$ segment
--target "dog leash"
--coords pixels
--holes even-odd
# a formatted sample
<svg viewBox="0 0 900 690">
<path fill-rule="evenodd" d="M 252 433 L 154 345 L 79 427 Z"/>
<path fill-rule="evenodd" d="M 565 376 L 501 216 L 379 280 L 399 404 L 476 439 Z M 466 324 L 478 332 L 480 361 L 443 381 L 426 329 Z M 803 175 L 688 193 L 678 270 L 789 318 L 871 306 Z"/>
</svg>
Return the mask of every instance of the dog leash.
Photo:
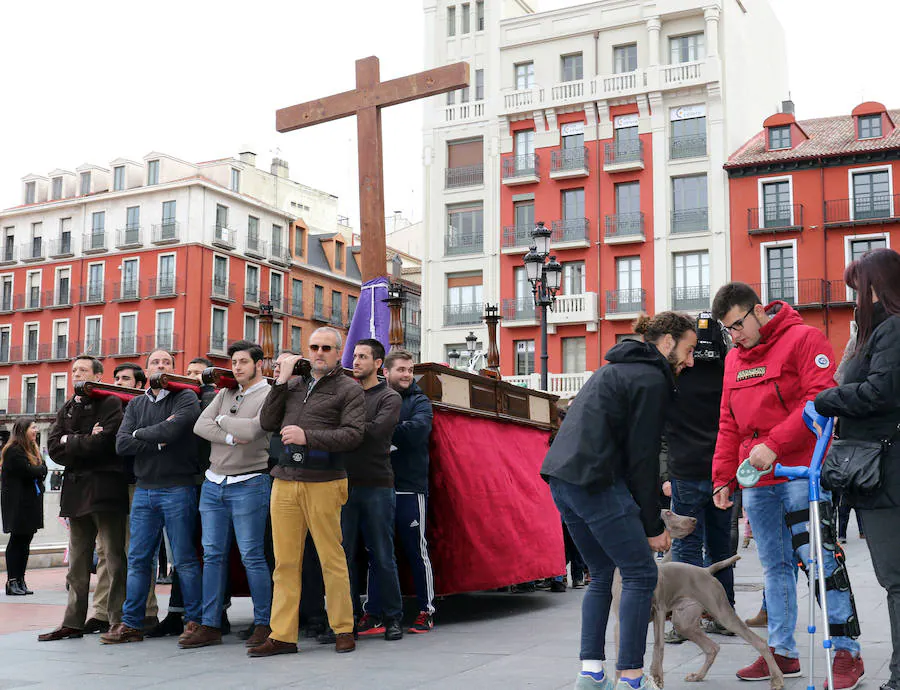
<svg viewBox="0 0 900 690">
<path fill-rule="evenodd" d="M 684 517 L 694 517 L 705 509 L 713 502 L 716 495 L 720 492 L 731 487 L 732 483 L 738 484 L 736 478 L 732 478 L 726 484 L 719 487 L 713 491 L 709 498 L 704 501 L 700 506 L 696 508 Z"/>
</svg>

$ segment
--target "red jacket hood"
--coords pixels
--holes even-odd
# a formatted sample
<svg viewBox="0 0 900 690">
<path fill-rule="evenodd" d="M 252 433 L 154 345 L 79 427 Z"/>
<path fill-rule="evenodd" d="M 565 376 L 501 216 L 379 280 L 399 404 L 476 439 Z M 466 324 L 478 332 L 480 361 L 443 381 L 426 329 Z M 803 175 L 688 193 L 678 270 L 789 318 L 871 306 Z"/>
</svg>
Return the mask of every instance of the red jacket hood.
<svg viewBox="0 0 900 690">
<path fill-rule="evenodd" d="M 765 306 L 766 313 L 770 316 L 770 320 L 760 328 L 760 342 L 755 346 L 749 349 L 740 347 L 736 348 L 738 357 L 743 363 L 752 363 L 766 358 L 774 344 L 787 330 L 793 327 L 806 325 L 799 313 L 787 303 L 782 301 L 775 301 Z"/>
</svg>

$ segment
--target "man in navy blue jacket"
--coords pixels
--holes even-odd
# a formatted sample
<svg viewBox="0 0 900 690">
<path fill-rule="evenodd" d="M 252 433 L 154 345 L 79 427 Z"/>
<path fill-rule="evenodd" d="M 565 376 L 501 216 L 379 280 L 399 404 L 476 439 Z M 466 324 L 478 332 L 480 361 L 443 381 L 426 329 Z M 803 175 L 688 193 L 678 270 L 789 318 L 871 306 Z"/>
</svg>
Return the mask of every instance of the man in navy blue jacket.
<svg viewBox="0 0 900 690">
<path fill-rule="evenodd" d="M 434 580 L 426 540 L 426 500 L 428 489 L 429 444 L 433 415 L 431 402 L 414 381 L 414 356 L 405 350 L 394 349 L 385 358 L 383 371 L 388 384 L 402 396 L 400 419 L 393 434 L 391 460 L 393 469 L 396 498 L 395 524 L 412 571 L 420 611 L 414 623 L 409 629 L 409 633 L 428 633 L 433 627 Z M 380 612 L 378 587 L 371 587 L 365 611 Z M 376 581 L 370 564 L 369 584 Z"/>
</svg>

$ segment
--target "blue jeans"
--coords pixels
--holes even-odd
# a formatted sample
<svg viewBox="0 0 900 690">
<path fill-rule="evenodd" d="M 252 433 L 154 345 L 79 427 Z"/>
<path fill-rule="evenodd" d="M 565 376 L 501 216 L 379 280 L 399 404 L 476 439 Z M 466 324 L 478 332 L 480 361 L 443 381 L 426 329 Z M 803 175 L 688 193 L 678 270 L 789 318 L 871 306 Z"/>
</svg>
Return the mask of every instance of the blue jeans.
<svg viewBox="0 0 900 690">
<path fill-rule="evenodd" d="M 271 478 L 265 474 L 241 482 L 230 484 L 225 481 L 218 485 L 205 479 L 201 489 L 199 510 L 202 524 L 203 564 L 203 589 L 202 624 L 219 629 L 221 622 L 233 530 L 246 572 L 254 610 L 254 625 L 269 625 L 272 596 L 272 580 L 265 554 L 265 535 L 271 491 Z"/>
<path fill-rule="evenodd" d="M 369 589 L 378 588 L 382 611 L 372 611 L 376 615 L 383 613 L 385 618 L 400 620 L 402 616 L 402 600 L 394 550 L 395 496 L 393 488 L 379 487 L 352 487 L 341 513 L 341 527 L 344 549 L 348 563 L 354 612 L 357 618 L 362 613 L 357 584 L 356 553 L 361 530 L 370 561 L 375 564 L 375 582 L 369 581 Z"/>
<path fill-rule="evenodd" d="M 194 537 L 197 518 L 197 486 L 177 486 L 168 488 L 150 489 L 136 488 L 131 509 L 130 526 L 130 547 L 128 557 L 128 572 L 125 601 L 122 620 L 125 625 L 138 629 L 142 629 L 146 611 L 146 604 L 154 558 L 159 547 L 163 526 L 165 526 L 172 548 L 175 567 L 179 573 L 184 599 L 186 620 L 199 623 L 201 619 L 201 580 L 200 565 L 194 542 Z"/>
<path fill-rule="evenodd" d="M 807 480 L 796 480 L 775 485 L 743 489 L 743 504 L 751 523 L 765 577 L 765 603 L 768 614 L 768 644 L 780 655 L 795 658 L 799 656 L 794 634 L 798 616 L 797 593 L 797 564 L 800 559 L 805 563 L 809 556 L 809 545 L 805 544 L 795 551 L 792 545 L 792 535 L 808 531 L 808 521 L 788 527 L 784 517 L 789 513 L 809 510 L 808 485 Z M 852 614 L 849 592 L 830 590 L 826 593 L 830 623 L 844 624 Z M 860 648 L 858 642 L 846 637 L 834 637 L 833 644 L 836 649 L 846 650 L 857 656 Z M 837 567 L 833 552 L 823 548 L 824 569 L 827 578 Z M 822 491 L 822 502 L 830 501 L 830 495 Z"/>
<path fill-rule="evenodd" d="M 673 561 L 703 567 L 728 558 L 732 555 L 731 548 L 731 509 L 723 511 L 717 508 L 712 501 L 712 480 L 686 480 L 672 479 L 672 510 L 678 515 L 694 517 L 698 521 L 695 530 L 683 539 L 674 539 L 672 545 Z M 734 607 L 734 577 L 733 568 L 725 568 L 714 575 L 724 587 L 729 603 Z"/>
<path fill-rule="evenodd" d="M 639 508 L 622 480 L 598 492 L 591 492 L 582 487 L 551 477 L 550 482 L 551 494 L 591 575 L 591 581 L 583 598 L 580 659 L 585 660 L 605 660 L 605 638 L 612 597 L 611 590 L 615 568 L 620 570 L 623 588 L 618 616 L 620 629 L 617 670 L 631 670 L 643 668 L 652 597 L 657 583 L 658 571 L 639 517 Z"/>
</svg>

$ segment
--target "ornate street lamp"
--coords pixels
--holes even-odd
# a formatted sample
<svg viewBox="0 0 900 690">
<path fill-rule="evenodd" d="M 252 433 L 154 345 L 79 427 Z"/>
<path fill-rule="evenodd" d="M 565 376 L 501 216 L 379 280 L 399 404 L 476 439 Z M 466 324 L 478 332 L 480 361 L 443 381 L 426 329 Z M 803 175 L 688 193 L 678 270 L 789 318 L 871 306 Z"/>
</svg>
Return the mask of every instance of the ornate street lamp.
<svg viewBox="0 0 900 690">
<path fill-rule="evenodd" d="M 548 391 L 548 362 L 549 358 L 547 340 L 547 308 L 554 304 L 556 295 L 561 285 L 562 267 L 555 257 L 550 255 L 550 240 L 552 233 L 545 226 L 543 222 L 538 222 L 531 234 L 533 243 L 523 260 L 527 277 L 532 287 L 535 306 L 541 309 L 541 390 Z"/>
<path fill-rule="evenodd" d="M 457 369 L 457 365 L 460 357 L 460 353 L 454 348 L 448 354 L 448 358 L 451 368 Z"/>
</svg>

